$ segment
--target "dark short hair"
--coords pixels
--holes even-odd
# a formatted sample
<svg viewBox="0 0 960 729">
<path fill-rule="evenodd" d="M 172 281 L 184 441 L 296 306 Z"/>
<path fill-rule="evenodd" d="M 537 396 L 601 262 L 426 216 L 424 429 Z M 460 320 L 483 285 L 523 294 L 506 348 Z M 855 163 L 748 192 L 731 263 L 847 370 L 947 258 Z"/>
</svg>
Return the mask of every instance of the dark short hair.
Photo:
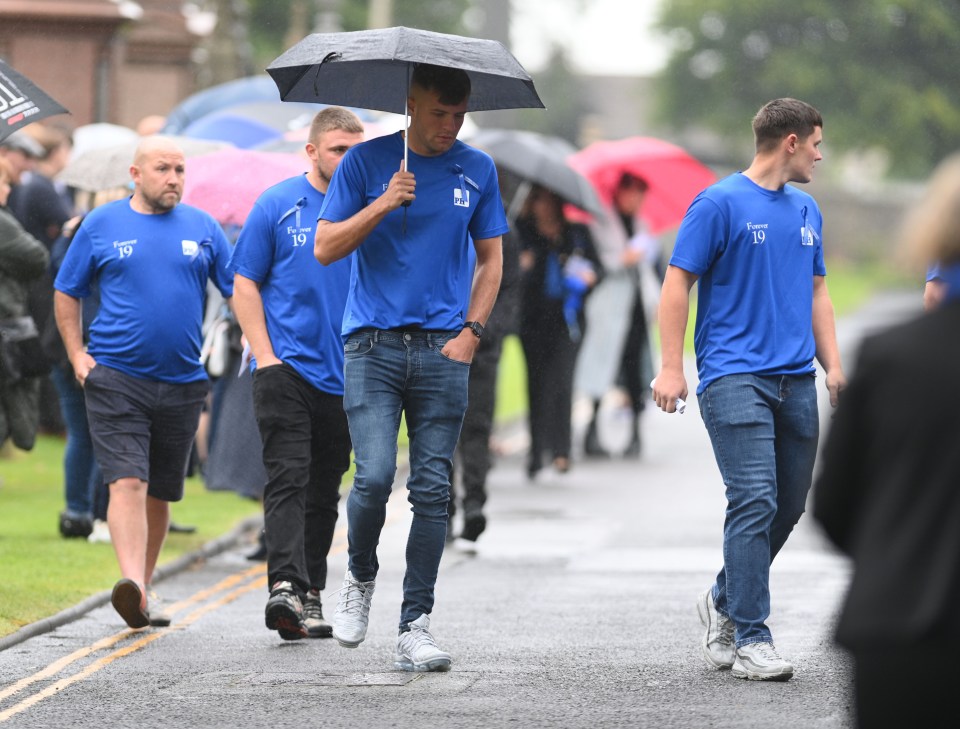
<svg viewBox="0 0 960 729">
<path fill-rule="evenodd" d="M 645 192 L 649 189 L 649 184 L 646 179 L 642 177 L 629 172 L 624 172 L 621 176 L 618 182 L 617 188 L 623 190 L 636 188 Z"/>
<path fill-rule="evenodd" d="M 790 134 L 796 134 L 800 139 L 805 139 L 818 127 L 823 128 L 822 116 L 818 110 L 805 102 L 790 98 L 782 98 L 768 102 L 755 115 L 752 123 L 757 151 L 770 151 L 784 138 Z"/>
<path fill-rule="evenodd" d="M 468 74 L 461 69 L 420 63 L 415 65 L 411 80 L 411 84 L 426 90 L 437 92 L 441 104 L 448 105 L 457 105 L 469 98 L 471 91 L 471 82 Z"/>
</svg>

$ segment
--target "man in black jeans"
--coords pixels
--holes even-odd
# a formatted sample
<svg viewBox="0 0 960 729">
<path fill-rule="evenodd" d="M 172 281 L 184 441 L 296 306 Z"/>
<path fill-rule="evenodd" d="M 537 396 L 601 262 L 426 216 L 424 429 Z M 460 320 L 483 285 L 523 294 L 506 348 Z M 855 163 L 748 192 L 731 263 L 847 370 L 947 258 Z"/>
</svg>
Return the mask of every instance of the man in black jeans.
<svg viewBox="0 0 960 729">
<path fill-rule="evenodd" d="M 354 114 L 337 106 L 319 111 L 312 124 L 305 149 L 312 165 L 307 174 L 285 180 L 263 192 L 243 227 L 230 264 L 235 273 L 235 311 L 255 361 L 253 391 L 255 412 L 263 443 L 263 460 L 268 479 L 264 492 L 265 530 L 270 595 L 265 610 L 265 624 L 286 640 L 331 636 L 332 628 L 322 615 L 320 591 L 325 588 L 326 562 L 337 518 L 340 481 L 349 467 L 351 440 L 343 404 L 343 349 L 340 334 L 352 262 L 350 256 L 324 268 L 314 259 L 312 243 L 317 219 L 331 177 L 345 151 L 363 139 L 363 126 Z"/>
</svg>

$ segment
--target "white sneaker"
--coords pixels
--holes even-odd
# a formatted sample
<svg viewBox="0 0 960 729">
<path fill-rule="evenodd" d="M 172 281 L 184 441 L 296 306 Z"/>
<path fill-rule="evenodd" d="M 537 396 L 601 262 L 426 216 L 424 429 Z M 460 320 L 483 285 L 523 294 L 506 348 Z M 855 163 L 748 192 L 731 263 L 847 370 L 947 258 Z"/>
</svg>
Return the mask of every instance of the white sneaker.
<svg viewBox="0 0 960 729">
<path fill-rule="evenodd" d="M 704 658 L 709 665 L 718 670 L 728 669 L 733 666 L 736 658 L 736 650 L 734 640 L 734 623 L 729 617 L 719 613 L 715 606 L 711 587 L 698 597 L 697 606 L 699 617 L 706 630 L 701 646 Z"/>
<path fill-rule="evenodd" d="M 88 542 L 93 543 L 109 543 L 112 541 L 108 524 L 106 521 L 97 519 L 93 523 L 93 530 L 87 538 Z"/>
<path fill-rule="evenodd" d="M 375 587 L 375 581 L 362 582 L 355 579 L 349 569 L 346 573 L 336 609 L 332 621 L 333 628 L 332 632 L 333 636 L 342 647 L 355 648 L 364 641 L 367 630 L 372 597 Z"/>
<path fill-rule="evenodd" d="M 429 630 L 429 617 L 425 614 L 409 624 L 409 630 L 399 635 L 398 640 L 395 661 L 395 668 L 407 671 L 449 671 L 451 663 L 451 656 L 439 648 Z"/>
<path fill-rule="evenodd" d="M 767 680 L 786 681 L 792 677 L 794 670 L 793 665 L 781 657 L 772 642 L 758 642 L 748 644 L 736 649 L 736 659 L 732 667 L 732 675 L 738 678 L 753 680 Z"/>
</svg>

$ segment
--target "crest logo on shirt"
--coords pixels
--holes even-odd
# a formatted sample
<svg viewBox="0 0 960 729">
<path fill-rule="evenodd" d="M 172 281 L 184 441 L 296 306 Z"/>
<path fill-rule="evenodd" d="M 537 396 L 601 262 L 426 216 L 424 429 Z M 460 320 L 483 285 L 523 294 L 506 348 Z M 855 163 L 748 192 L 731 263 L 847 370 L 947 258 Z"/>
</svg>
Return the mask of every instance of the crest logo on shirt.
<svg viewBox="0 0 960 729">
<path fill-rule="evenodd" d="M 458 187 L 453 188 L 454 198 L 454 205 L 456 206 L 468 208 L 470 207 L 470 200 L 469 189 Z"/>
</svg>

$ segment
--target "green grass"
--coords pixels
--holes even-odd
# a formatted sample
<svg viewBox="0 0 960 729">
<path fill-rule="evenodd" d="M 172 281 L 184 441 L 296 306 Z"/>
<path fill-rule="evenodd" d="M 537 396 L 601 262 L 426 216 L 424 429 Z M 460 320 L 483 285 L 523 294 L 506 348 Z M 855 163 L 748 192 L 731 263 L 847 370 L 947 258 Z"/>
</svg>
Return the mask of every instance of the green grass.
<svg viewBox="0 0 960 729">
<path fill-rule="evenodd" d="M 110 588 L 119 575 L 111 544 L 90 544 L 83 540 L 64 540 L 57 531 L 58 515 L 63 506 L 62 478 L 63 438 L 40 437 L 34 450 L 26 453 L 7 447 L 0 454 L 0 561 L 4 572 L 0 587 L 0 636 L 6 635 L 29 623 L 47 617 L 98 592 Z M 163 565 L 232 529 L 246 518 L 260 514 L 259 504 L 229 492 L 208 492 L 197 478 L 188 479 L 185 499 L 172 507 L 174 521 L 198 526 L 195 535 L 170 534 L 160 557 Z M 879 264 L 867 265 L 833 261 L 828 264 L 828 284 L 838 317 L 857 309 L 874 290 L 910 285 L 920 290 L 922 282 L 913 281 Z M 523 416 L 527 408 L 525 363 L 517 336 L 507 337 L 499 369 L 496 414 L 497 422 L 507 422 Z M 692 353 L 693 322 L 696 310 L 695 296 L 691 302 L 691 319 L 688 328 L 688 351 Z M 345 477 L 345 485 L 352 481 L 352 470 Z M 402 426 L 401 439 L 405 445 L 406 433 Z"/>
<path fill-rule="evenodd" d="M 0 455 L 0 562 L 3 566 L 3 578 L 0 584 L 0 636 L 7 635 L 25 625 L 51 615 L 113 585 L 120 576 L 112 544 L 90 544 L 86 540 L 61 538 L 58 529 L 59 512 L 63 509 L 63 454 L 65 441 L 58 437 L 40 436 L 33 451 L 25 452 L 6 447 Z M 260 504 L 230 492 L 209 492 L 196 477 L 187 480 L 185 500 L 172 506 L 172 518 L 180 524 L 197 525 L 195 534 L 170 534 L 161 554 L 160 564 L 168 562 L 227 532 L 245 519 L 260 513 Z"/>
</svg>

